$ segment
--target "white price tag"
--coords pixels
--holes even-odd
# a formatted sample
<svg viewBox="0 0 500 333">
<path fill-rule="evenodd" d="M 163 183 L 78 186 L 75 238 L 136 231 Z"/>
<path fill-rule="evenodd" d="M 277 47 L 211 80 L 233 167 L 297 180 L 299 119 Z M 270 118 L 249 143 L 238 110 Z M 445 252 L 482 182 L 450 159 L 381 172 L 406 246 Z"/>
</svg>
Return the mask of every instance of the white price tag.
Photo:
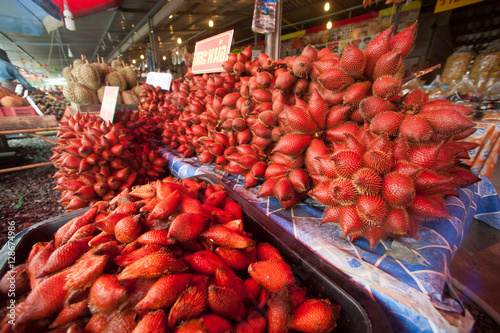
<svg viewBox="0 0 500 333">
<path fill-rule="evenodd" d="M 153 85 L 155 87 L 159 86 L 160 87 L 164 90 L 170 90 L 170 88 L 172 80 L 172 75 L 169 73 L 163 73 L 149 72 L 147 75 L 146 83 Z"/>
</svg>

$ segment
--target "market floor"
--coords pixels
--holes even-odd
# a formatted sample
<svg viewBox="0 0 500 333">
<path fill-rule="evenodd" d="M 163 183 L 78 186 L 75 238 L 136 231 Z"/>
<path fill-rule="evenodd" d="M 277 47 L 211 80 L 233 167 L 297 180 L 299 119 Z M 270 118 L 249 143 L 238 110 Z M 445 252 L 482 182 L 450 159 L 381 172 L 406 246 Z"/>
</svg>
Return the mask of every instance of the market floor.
<svg viewBox="0 0 500 333">
<path fill-rule="evenodd" d="M 450 269 L 454 287 L 459 291 L 464 302 L 467 303 L 473 302 L 500 325 L 500 280 L 499 276 L 500 268 L 500 231 L 479 220 L 473 220 L 461 245 L 451 263 Z M 500 194 L 500 167 L 497 167 L 492 177 L 492 181 Z M 479 326 L 478 320 L 476 317 L 476 325 Z M 481 332 L 475 329 L 474 331 Z"/>
</svg>

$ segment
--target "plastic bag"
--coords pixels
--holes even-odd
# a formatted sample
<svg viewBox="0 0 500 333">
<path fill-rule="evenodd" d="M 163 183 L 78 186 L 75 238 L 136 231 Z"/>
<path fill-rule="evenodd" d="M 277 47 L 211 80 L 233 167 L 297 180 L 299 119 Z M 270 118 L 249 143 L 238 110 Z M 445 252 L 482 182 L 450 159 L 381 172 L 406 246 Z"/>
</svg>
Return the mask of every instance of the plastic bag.
<svg viewBox="0 0 500 333">
<path fill-rule="evenodd" d="M 428 87 L 425 92 L 429 95 L 429 99 L 444 99 L 445 97 L 445 89 L 442 84 L 440 75 L 436 75 L 435 79 L 434 79 Z"/>
<path fill-rule="evenodd" d="M 448 58 L 443 69 L 441 77 L 441 82 L 444 84 L 449 84 L 454 79 L 460 80 L 466 73 L 470 63 L 473 57 L 471 46 L 465 46 L 460 48 L 451 55 Z"/>
</svg>

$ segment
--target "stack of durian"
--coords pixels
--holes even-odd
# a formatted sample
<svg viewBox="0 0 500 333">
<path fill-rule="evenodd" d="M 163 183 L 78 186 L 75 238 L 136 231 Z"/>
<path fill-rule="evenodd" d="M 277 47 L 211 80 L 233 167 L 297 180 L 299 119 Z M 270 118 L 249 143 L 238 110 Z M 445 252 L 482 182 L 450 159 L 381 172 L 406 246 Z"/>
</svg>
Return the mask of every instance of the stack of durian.
<svg viewBox="0 0 500 333">
<path fill-rule="evenodd" d="M 119 92 L 117 104 L 139 104 L 139 99 L 138 95 L 143 89 L 137 85 L 137 77 L 135 72 L 132 67 L 117 59 L 113 60 L 109 66 L 103 59 L 98 59 L 98 61 L 91 63 L 82 55 L 81 59 L 75 59 L 73 64 L 63 69 L 62 74 L 67 82 L 63 89 L 63 96 L 75 105 L 84 105 L 101 104 L 103 98 L 105 86 L 115 86 L 119 87 Z"/>
</svg>

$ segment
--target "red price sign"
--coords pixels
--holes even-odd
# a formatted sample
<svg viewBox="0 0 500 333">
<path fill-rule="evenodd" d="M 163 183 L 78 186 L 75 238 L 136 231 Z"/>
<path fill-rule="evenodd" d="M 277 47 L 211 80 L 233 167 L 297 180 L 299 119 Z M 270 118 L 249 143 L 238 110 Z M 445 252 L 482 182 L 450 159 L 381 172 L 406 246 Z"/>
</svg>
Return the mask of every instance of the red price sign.
<svg viewBox="0 0 500 333">
<path fill-rule="evenodd" d="M 203 40 L 196 43 L 194 53 L 192 71 L 195 74 L 222 72 L 222 63 L 227 60 L 231 45 L 234 30 L 230 30 Z"/>
</svg>

